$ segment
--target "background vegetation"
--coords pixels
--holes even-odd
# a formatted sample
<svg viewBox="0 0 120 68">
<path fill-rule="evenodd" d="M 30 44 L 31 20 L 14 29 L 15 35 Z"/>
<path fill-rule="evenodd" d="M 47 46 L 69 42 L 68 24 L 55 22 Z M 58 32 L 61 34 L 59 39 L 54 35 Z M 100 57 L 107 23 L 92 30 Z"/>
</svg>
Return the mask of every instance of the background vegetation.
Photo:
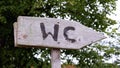
<svg viewBox="0 0 120 68">
<path fill-rule="evenodd" d="M 73 20 L 78 21 L 82 24 L 86 26 L 90 27 L 100 32 L 103 32 L 110 37 L 117 39 L 119 44 L 120 40 L 116 38 L 120 36 L 120 35 L 117 31 L 117 29 L 109 28 L 107 27 L 115 24 L 117 23 L 115 21 L 108 18 L 107 15 L 111 14 L 114 9 L 115 11 L 116 7 L 115 0 L 15 0 L 0 0 L 0 67 L 3 68 L 33 68 L 31 67 L 38 68 L 50 68 L 50 49 L 48 48 L 18 48 L 14 47 L 13 25 L 13 23 L 17 21 L 17 17 L 20 16 L 25 16 L 44 17 L 59 18 Z M 83 48 L 79 50 L 61 50 L 61 59 L 67 61 L 63 62 L 63 65 L 73 64 L 74 65 L 78 68 L 119 68 L 119 59 L 114 63 L 107 63 L 104 61 L 111 59 L 112 56 L 119 56 L 120 54 L 120 48 L 116 46 L 112 46 L 112 43 L 104 41 L 100 43 L 98 43 L 92 44 Z M 39 58 L 34 56 L 38 55 L 39 53 Z M 75 59 L 77 63 L 74 62 Z M 106 27 L 108 30 L 107 32 Z M 108 31 L 110 30 L 112 30 L 113 31 Z M 72 60 L 71 58 L 72 56 Z"/>
</svg>

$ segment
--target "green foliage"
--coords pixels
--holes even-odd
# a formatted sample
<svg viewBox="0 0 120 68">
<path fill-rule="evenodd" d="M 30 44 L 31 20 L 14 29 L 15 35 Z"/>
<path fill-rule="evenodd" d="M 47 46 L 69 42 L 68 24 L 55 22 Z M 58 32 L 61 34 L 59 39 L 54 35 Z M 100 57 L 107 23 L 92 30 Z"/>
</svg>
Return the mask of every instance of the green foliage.
<svg viewBox="0 0 120 68">
<path fill-rule="evenodd" d="M 33 68 L 31 67 L 38 68 L 50 68 L 50 51 L 49 49 L 27 48 L 15 48 L 14 45 L 13 27 L 13 23 L 16 22 L 18 16 L 34 16 L 39 17 L 37 16 L 44 17 L 61 18 L 65 19 L 70 18 L 70 20 L 73 20 L 78 21 L 83 24 L 94 29 L 98 31 L 105 31 L 105 29 L 109 26 L 116 23 L 112 20 L 108 18 L 107 17 L 106 15 L 111 13 L 114 9 L 115 11 L 115 1 L 113 0 L 72 0 L 16 0 L 18 1 L 12 0 L 0 0 L 0 58 L 1 68 Z M 113 66 L 117 68 L 118 67 L 114 64 L 110 64 L 104 63 L 103 59 L 107 56 L 107 57 L 111 55 L 109 54 L 114 54 L 115 50 L 107 47 L 105 47 L 105 48 L 109 50 L 105 50 L 104 49 L 104 47 L 100 47 L 101 46 L 95 47 L 89 47 L 89 46 L 79 50 L 63 50 L 62 52 L 67 55 L 70 55 L 78 60 L 78 64 L 76 64 L 78 67 L 83 68 L 111 68 L 109 67 L 113 68 Z M 106 55 L 101 56 L 98 52 L 102 50 L 104 50 L 105 53 Z M 67 59 L 64 57 L 63 56 L 64 59 L 69 61 L 69 62 L 73 63 L 71 59 Z M 35 56 L 36 54 L 40 54 L 40 58 L 36 58 Z M 95 48 L 96 50 L 93 49 Z"/>
<path fill-rule="evenodd" d="M 117 24 L 110 26 L 109 27 L 106 31 L 106 33 L 109 37 L 109 39 L 113 39 L 111 41 L 109 40 L 107 41 L 111 47 L 114 47 L 114 50 L 118 51 L 114 53 L 116 57 L 116 59 L 114 63 L 118 65 L 120 65 L 120 57 L 119 59 L 120 55 L 120 46 L 119 48 L 120 42 L 120 34 L 119 29 L 120 31 L 120 26 L 119 21 Z"/>
<path fill-rule="evenodd" d="M 79 50 L 68 50 L 63 53 L 68 54 L 64 57 L 69 57 L 64 59 L 67 59 L 68 61 L 65 63 L 70 64 L 75 64 L 69 60 L 75 60 L 74 58 L 76 58 L 76 63 L 77 62 L 79 62 L 75 65 L 79 68 L 79 67 L 86 68 L 120 68 L 116 65 L 118 64 L 107 63 L 103 62 L 109 60 L 113 54 L 118 53 L 117 49 L 116 51 L 115 48 L 101 45 L 97 44 L 95 44 L 91 46 L 88 46 Z M 70 56 L 70 57 L 67 56 L 71 55 Z M 102 51 L 102 55 L 101 53 Z M 72 58 L 70 58 L 71 56 Z"/>
</svg>

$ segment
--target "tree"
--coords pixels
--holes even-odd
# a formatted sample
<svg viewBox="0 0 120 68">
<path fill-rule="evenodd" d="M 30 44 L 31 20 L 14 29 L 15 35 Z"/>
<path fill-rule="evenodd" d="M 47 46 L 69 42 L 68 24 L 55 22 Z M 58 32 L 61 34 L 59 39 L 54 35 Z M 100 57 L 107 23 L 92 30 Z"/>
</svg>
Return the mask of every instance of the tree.
<svg viewBox="0 0 120 68">
<path fill-rule="evenodd" d="M 114 56 L 116 57 L 115 61 L 114 62 L 115 64 L 120 65 L 120 57 L 119 59 L 120 55 L 120 46 L 119 48 L 120 42 L 120 31 L 119 33 L 120 25 L 118 21 L 117 24 L 110 26 L 109 27 L 106 31 L 106 34 L 108 34 L 109 38 L 107 38 L 112 40 L 107 40 L 106 43 L 109 43 L 110 46 L 115 48 L 116 51 L 117 49 L 117 51 Z"/>
<path fill-rule="evenodd" d="M 42 49 L 36 48 L 15 48 L 14 45 L 13 27 L 13 23 L 16 22 L 18 16 L 29 16 L 44 17 L 61 18 L 65 19 L 70 18 L 70 20 L 73 20 L 78 21 L 84 25 L 85 25 L 94 29 L 101 32 L 104 32 L 109 25 L 115 24 L 115 21 L 108 18 L 106 15 L 111 13 L 114 9 L 115 11 L 115 1 L 113 0 L 105 0 L 107 1 L 101 0 L 59 0 L 21 0 L 17 1 L 13 0 L 1 0 L 0 3 L 0 57 L 1 67 L 4 68 L 25 68 L 34 67 L 39 68 L 37 67 L 44 68 L 50 68 L 50 49 L 48 48 L 40 48 Z M 62 50 L 61 52 L 67 55 L 69 55 L 77 59 L 79 63 L 76 66 L 83 68 L 106 67 L 112 66 L 111 67 L 112 68 L 116 66 L 114 64 L 110 64 L 104 63 L 103 59 L 104 59 L 105 56 L 101 56 L 98 51 L 103 50 L 104 50 L 104 47 L 97 48 L 99 47 L 96 47 L 100 45 L 96 44 L 98 45 L 94 44 L 97 46 L 95 46 L 91 45 L 79 50 Z M 65 63 L 73 63 L 73 61 L 71 59 L 63 57 L 63 59 L 65 59 L 68 61 Z M 40 58 L 36 58 L 35 55 L 40 53 Z M 94 48 L 98 49 L 97 51 L 95 50 L 94 49 Z M 106 49 L 110 49 L 106 47 L 105 47 Z"/>
</svg>

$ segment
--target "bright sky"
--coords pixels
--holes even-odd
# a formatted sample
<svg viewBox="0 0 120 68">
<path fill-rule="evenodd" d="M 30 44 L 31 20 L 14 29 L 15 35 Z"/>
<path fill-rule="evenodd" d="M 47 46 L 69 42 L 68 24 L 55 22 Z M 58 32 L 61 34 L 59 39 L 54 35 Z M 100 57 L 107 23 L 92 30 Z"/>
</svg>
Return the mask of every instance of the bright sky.
<svg viewBox="0 0 120 68">
<path fill-rule="evenodd" d="M 116 6 L 116 11 L 114 11 L 115 15 L 113 15 L 113 14 L 108 17 L 113 18 L 111 19 L 115 20 L 120 22 L 120 0 L 119 0 L 116 2 L 117 8 Z"/>
<path fill-rule="evenodd" d="M 116 11 L 113 12 L 116 13 L 109 16 L 108 17 L 112 19 L 117 21 L 117 24 L 114 26 L 113 27 L 119 26 L 120 28 L 120 4 L 120 0 L 116 1 Z M 115 58 L 119 58 L 113 55 L 113 58 L 108 61 L 105 62 L 115 62 L 113 61 L 117 59 Z M 119 27 L 118 31 L 120 31 L 120 29 Z M 119 55 L 119 57 L 120 57 L 120 56 Z"/>
</svg>

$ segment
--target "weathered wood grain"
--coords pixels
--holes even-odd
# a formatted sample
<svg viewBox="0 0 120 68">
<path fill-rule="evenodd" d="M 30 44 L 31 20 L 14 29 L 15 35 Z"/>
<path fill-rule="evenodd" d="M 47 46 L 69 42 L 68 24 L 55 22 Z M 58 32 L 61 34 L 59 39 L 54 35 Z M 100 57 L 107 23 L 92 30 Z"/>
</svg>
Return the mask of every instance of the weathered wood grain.
<svg viewBox="0 0 120 68">
<path fill-rule="evenodd" d="M 97 32 L 92 29 L 87 27 L 83 25 L 78 22 L 65 20 L 61 19 L 51 18 L 32 17 L 19 16 L 16 25 L 14 25 L 15 41 L 16 46 L 25 47 L 45 47 L 56 48 L 73 49 L 79 49 L 87 45 L 102 39 L 105 38 L 103 34 Z"/>
</svg>

